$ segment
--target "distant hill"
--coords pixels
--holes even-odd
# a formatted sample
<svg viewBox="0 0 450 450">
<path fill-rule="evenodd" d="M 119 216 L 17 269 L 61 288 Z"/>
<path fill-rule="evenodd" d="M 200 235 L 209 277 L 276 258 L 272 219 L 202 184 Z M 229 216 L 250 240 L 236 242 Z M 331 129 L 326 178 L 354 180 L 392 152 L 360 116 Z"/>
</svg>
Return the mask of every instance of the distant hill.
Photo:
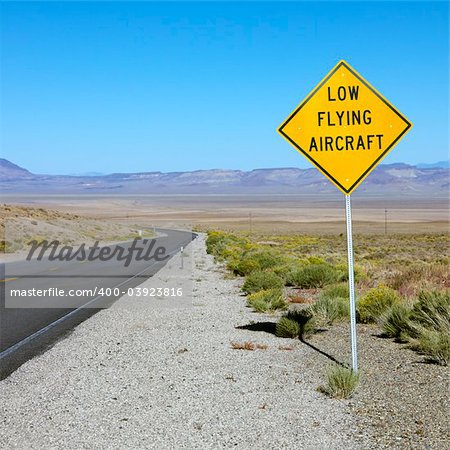
<svg viewBox="0 0 450 450">
<path fill-rule="evenodd" d="M 7 181 L 11 181 L 26 178 L 31 178 L 35 176 L 27 170 L 5 159 L 0 158 L 0 182 Z"/>
<path fill-rule="evenodd" d="M 216 169 L 165 173 L 159 171 L 131 173 L 118 173 L 94 176 L 46 175 L 34 174 L 4 159 L 0 159 L 0 189 L 2 193 L 67 194 L 197 194 L 298 194 L 337 193 L 336 188 L 314 168 L 305 169 L 291 168 L 257 169 L 249 171 Z M 419 196 L 447 197 L 449 193 L 449 168 L 435 167 L 422 168 L 405 164 L 378 165 L 358 189 L 358 193 L 374 195 L 389 195 L 393 194 Z"/>
<path fill-rule="evenodd" d="M 417 168 L 421 168 L 419 169 L 426 168 L 449 168 L 450 166 L 450 160 L 446 160 L 448 161 L 441 161 L 434 163 L 422 163 L 417 165 Z"/>
</svg>

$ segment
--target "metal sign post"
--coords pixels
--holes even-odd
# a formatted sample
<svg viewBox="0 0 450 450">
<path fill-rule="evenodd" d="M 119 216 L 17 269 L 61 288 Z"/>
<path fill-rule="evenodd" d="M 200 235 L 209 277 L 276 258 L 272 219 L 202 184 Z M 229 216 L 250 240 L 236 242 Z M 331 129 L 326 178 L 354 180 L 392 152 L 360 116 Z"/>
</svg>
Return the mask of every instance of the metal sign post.
<svg viewBox="0 0 450 450">
<path fill-rule="evenodd" d="M 352 368 L 355 373 L 358 372 L 357 344 L 356 323 L 356 310 L 355 299 L 354 276 L 353 242 L 352 241 L 352 226 L 351 203 L 350 195 L 345 195 L 346 209 L 346 217 L 347 239 L 348 261 L 348 274 L 350 310 L 351 341 L 352 363 Z"/>
</svg>

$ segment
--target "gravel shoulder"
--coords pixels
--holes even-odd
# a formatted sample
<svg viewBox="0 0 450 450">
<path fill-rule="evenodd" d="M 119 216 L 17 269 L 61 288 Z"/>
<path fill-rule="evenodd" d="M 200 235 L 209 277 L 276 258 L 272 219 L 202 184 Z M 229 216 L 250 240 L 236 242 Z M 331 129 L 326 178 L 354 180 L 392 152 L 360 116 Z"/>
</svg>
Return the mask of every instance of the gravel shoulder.
<svg viewBox="0 0 450 450">
<path fill-rule="evenodd" d="M 330 362 L 327 353 L 340 359 L 339 349 L 346 346 L 347 333 L 344 327 L 333 328 L 333 335 L 323 333 L 312 337 L 310 346 L 295 340 L 276 338 L 273 334 L 239 327 L 266 328 L 277 318 L 250 312 L 239 290 L 240 280 L 227 278 L 224 272 L 205 251 L 204 238 L 201 234 L 187 249 L 193 256 L 193 297 L 191 303 L 164 308 L 138 298 L 123 297 L 114 308 L 102 311 L 80 325 L 67 337 L 23 366 L 0 384 L 2 430 L 0 436 L 0 447 L 6 449 L 79 448 L 188 449 L 239 448 L 248 449 L 272 448 L 321 449 L 375 449 L 384 444 L 374 424 L 372 407 L 383 400 L 383 391 L 361 389 L 353 400 L 339 401 L 328 399 L 316 390 L 323 383 L 325 368 Z M 172 276 L 178 265 L 177 258 L 141 287 L 151 287 Z M 232 349 L 230 343 L 248 341 L 268 348 L 249 351 Z M 415 441 L 419 448 L 446 448 L 425 444 L 419 439 L 400 448 L 410 448 Z M 366 375 L 372 386 L 380 380 L 370 372 Z M 380 354 L 379 359 L 394 369 L 395 365 Z M 362 344 L 362 361 L 369 359 Z M 401 368 L 396 372 L 400 380 L 403 372 Z M 393 442 L 388 432 L 388 442 Z"/>
<path fill-rule="evenodd" d="M 356 419 L 358 432 L 370 435 L 376 449 L 434 449 L 439 450 L 450 449 L 450 401 L 449 368 L 428 363 L 424 357 L 391 339 L 382 338 L 376 326 L 358 324 L 358 344 L 359 364 L 362 369 L 361 382 L 354 396 L 347 404 Z M 336 325 L 328 331 L 311 337 L 309 343 L 340 361 L 350 361 L 348 326 Z M 323 363 L 323 359 L 316 362 Z"/>
</svg>

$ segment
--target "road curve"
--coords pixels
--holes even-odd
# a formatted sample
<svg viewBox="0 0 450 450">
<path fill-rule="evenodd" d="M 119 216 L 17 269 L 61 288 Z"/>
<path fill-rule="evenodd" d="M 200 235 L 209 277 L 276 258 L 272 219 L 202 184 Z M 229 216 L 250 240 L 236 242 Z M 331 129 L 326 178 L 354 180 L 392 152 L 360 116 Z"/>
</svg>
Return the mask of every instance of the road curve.
<svg viewBox="0 0 450 450">
<path fill-rule="evenodd" d="M 121 290 L 137 286 L 149 277 L 153 276 L 168 261 L 146 260 L 138 260 L 134 256 L 128 266 L 114 258 L 108 261 L 51 261 L 46 258 L 40 261 L 17 261 L 0 265 L 0 379 L 5 377 L 28 359 L 43 350 L 79 323 L 115 301 L 122 295 L 94 298 L 80 297 L 70 298 L 70 304 L 60 304 L 62 298 L 49 296 L 45 297 L 22 297 L 18 299 L 11 297 L 11 290 L 36 288 L 41 289 L 55 288 L 68 290 L 81 288 L 86 289 L 113 288 L 121 285 Z M 157 229 L 161 235 L 156 240 L 151 239 L 139 241 L 139 245 L 144 251 L 155 241 L 158 247 L 164 248 L 166 255 L 172 256 L 192 241 L 197 236 L 190 232 L 164 229 Z M 109 246 L 112 251 L 119 245 L 127 250 L 133 245 L 131 241 Z M 19 307 L 14 307 L 17 300 Z"/>
</svg>

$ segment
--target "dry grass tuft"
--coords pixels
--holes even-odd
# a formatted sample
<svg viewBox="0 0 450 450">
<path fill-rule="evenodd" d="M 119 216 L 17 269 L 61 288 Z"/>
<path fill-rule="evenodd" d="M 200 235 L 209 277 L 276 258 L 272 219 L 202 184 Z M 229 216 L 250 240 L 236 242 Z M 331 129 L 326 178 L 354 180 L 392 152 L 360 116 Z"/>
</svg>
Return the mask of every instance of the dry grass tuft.
<svg viewBox="0 0 450 450">
<path fill-rule="evenodd" d="M 255 350 L 256 347 L 254 343 L 250 341 L 247 341 L 242 343 L 233 341 L 232 343 L 231 341 L 231 346 L 233 349 L 240 350 L 246 350 L 251 351 Z"/>
<path fill-rule="evenodd" d="M 278 349 L 284 351 L 291 351 L 295 348 L 292 346 L 279 346 Z"/>
<path fill-rule="evenodd" d="M 332 398 L 339 399 L 346 399 L 352 396 L 358 385 L 360 378 L 359 374 L 355 373 L 352 369 L 335 364 L 327 369 L 327 382 L 326 386 L 320 386 L 318 390 Z"/>
<path fill-rule="evenodd" d="M 256 344 L 256 348 L 262 350 L 266 350 L 268 347 L 268 345 L 264 344 Z"/>
</svg>

